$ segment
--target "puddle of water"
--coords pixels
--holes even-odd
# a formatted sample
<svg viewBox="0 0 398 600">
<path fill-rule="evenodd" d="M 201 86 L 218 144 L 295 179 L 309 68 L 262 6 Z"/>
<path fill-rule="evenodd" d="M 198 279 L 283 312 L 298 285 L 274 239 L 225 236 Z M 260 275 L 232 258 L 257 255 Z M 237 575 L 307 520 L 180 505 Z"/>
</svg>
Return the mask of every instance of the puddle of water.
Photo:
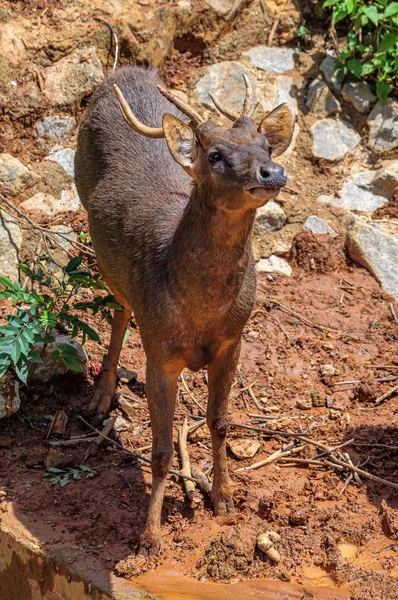
<svg viewBox="0 0 398 600">
<path fill-rule="evenodd" d="M 304 567 L 303 572 L 302 581 L 305 586 L 322 587 L 334 587 L 335 583 L 325 570 L 320 567 L 316 566 L 312 566 L 310 567 Z"/>
<path fill-rule="evenodd" d="M 349 560 L 351 560 L 355 558 L 357 554 L 359 549 L 358 546 L 352 543 L 342 543 L 337 545 L 337 547 L 341 554 L 343 558 L 345 558 Z"/>
</svg>

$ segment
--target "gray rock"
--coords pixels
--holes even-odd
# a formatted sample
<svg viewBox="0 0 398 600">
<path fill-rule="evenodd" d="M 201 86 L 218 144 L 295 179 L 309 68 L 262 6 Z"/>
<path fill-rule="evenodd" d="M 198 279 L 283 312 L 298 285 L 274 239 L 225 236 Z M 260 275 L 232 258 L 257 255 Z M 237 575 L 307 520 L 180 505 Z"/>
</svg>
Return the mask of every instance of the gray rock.
<svg viewBox="0 0 398 600">
<path fill-rule="evenodd" d="M 254 90 L 256 90 L 256 82 L 255 78 L 251 72 L 239 62 L 230 61 L 215 64 L 207 67 L 206 72 L 196 84 L 194 90 L 199 102 L 207 109 L 216 110 L 210 98 L 208 93 L 211 92 L 218 97 L 223 104 L 231 111 L 237 113 L 241 111 L 245 97 L 245 86 L 243 78 L 243 73 L 248 76 L 252 84 Z"/>
<path fill-rule="evenodd" d="M 15 196 L 27 188 L 33 186 L 40 178 L 37 174 L 30 170 L 18 159 L 6 153 L 0 154 L 0 189 L 14 196 Z"/>
<path fill-rule="evenodd" d="M 311 83 L 309 87 L 306 101 L 306 105 L 314 115 L 321 117 L 328 117 L 341 111 L 341 107 L 338 101 L 325 83 L 317 79 Z"/>
<path fill-rule="evenodd" d="M 70 251 L 73 247 L 71 243 L 72 242 L 78 241 L 78 237 L 75 231 L 71 228 L 65 225 L 57 225 L 59 226 L 54 226 L 49 229 L 59 235 L 54 236 L 59 246 L 66 252 Z"/>
<path fill-rule="evenodd" d="M 53 151 L 45 160 L 49 160 L 58 163 L 65 171 L 70 177 L 74 178 L 74 162 L 75 150 L 69 149 L 65 149 L 57 150 Z"/>
<path fill-rule="evenodd" d="M 326 204 L 333 204 L 334 198 L 334 196 L 326 195 L 321 195 L 317 198 L 317 202 L 323 203 Z"/>
<path fill-rule="evenodd" d="M 55 333 L 54 337 L 55 341 L 49 344 L 36 343 L 33 348 L 40 356 L 42 363 L 29 363 L 29 381 L 39 381 L 45 383 L 49 381 L 52 377 L 65 374 L 67 371 L 65 364 L 61 357 L 56 360 L 50 358 L 51 354 L 58 349 L 58 344 L 67 344 L 73 347 L 78 351 L 80 363 L 82 367 L 82 373 L 86 373 L 87 369 L 88 357 L 80 344 L 73 338 L 68 335 Z"/>
<path fill-rule="evenodd" d="M 386 194 L 388 198 L 391 198 L 395 191 L 398 186 L 398 160 L 393 160 L 389 161 L 385 161 L 382 165 L 381 171 L 378 171 L 372 181 L 373 186 L 381 190 L 383 194 Z"/>
<path fill-rule="evenodd" d="M 359 143 L 361 139 L 359 135 L 351 125 L 344 121 L 329 119 L 325 119 L 315 123 L 311 128 L 311 132 L 313 137 L 313 142 L 312 153 L 315 158 L 321 158 L 332 161 L 342 159 L 346 154 L 354 149 Z"/>
<path fill-rule="evenodd" d="M 217 14 L 221 16 L 225 16 L 229 14 L 235 3 L 235 0 L 205 0 L 206 4 L 208 4 Z"/>
<path fill-rule="evenodd" d="M 366 268 L 374 275 L 381 285 L 384 290 L 389 293 L 398 301 L 398 270 L 396 266 L 398 263 L 398 236 L 386 232 L 379 226 L 368 221 L 361 217 L 357 217 L 349 230 L 347 244 L 350 257 L 357 262 Z"/>
<path fill-rule="evenodd" d="M 337 79 L 334 74 L 335 69 L 337 61 L 333 56 L 327 55 L 320 65 L 320 69 L 324 76 L 326 80 L 331 86 L 335 91 L 341 91 L 342 85 Z"/>
<path fill-rule="evenodd" d="M 22 243 L 22 232 L 14 218 L 4 211 L 0 209 L 0 274 L 8 277 L 13 281 L 18 281 L 19 273 L 17 265 L 20 262 L 19 257 L 19 253 Z"/>
<path fill-rule="evenodd" d="M 320 218 L 315 215 L 310 215 L 306 220 L 303 227 L 308 230 L 315 234 L 328 234 L 334 237 L 338 234 L 331 228 L 327 222 Z"/>
<path fill-rule="evenodd" d="M 295 57 L 298 53 L 294 50 L 289 48 L 270 47 L 264 45 L 260 45 L 243 52 L 243 55 L 248 57 L 252 65 L 259 69 L 273 73 L 283 73 L 295 68 Z"/>
<path fill-rule="evenodd" d="M 398 146 L 398 102 L 391 99 L 390 98 L 384 106 L 379 102 L 375 106 L 368 117 L 369 131 L 369 145 L 373 150 L 381 152 L 393 149 Z"/>
<path fill-rule="evenodd" d="M 388 202 L 388 196 L 382 193 L 381 187 L 376 189 L 373 183 L 375 172 L 370 170 L 355 174 L 345 180 L 342 188 L 338 193 L 338 197 L 333 199 L 332 203 L 346 210 L 366 212 L 372 212 Z"/>
<path fill-rule="evenodd" d="M 267 232 L 280 230 L 286 224 L 286 214 L 277 202 L 270 201 L 265 205 L 256 210 L 256 220 L 254 226 L 254 235 L 262 235 Z"/>
<path fill-rule="evenodd" d="M 61 198 L 59 204 L 60 211 L 66 210 L 76 212 L 80 211 L 82 207 L 78 194 L 76 186 L 73 182 L 64 188 L 61 193 Z"/>
<path fill-rule="evenodd" d="M 372 92 L 368 84 L 362 81 L 360 82 L 347 82 L 342 89 L 342 95 L 344 99 L 352 104 L 357 111 L 365 114 L 369 112 L 372 105 L 377 101 L 377 97 Z"/>
<path fill-rule="evenodd" d="M 11 373 L 6 372 L 0 380 L 0 419 L 11 416 L 19 410 L 21 403 L 19 392 L 19 382 L 13 377 Z"/>
<path fill-rule="evenodd" d="M 278 274 L 290 277 L 292 270 L 288 262 L 272 254 L 269 258 L 261 259 L 256 263 L 256 272 L 261 273 Z"/>
<path fill-rule="evenodd" d="M 274 108 L 280 104 L 287 103 L 292 109 L 295 114 L 297 114 L 298 110 L 297 91 L 297 87 L 294 82 L 293 79 L 287 76 L 282 75 L 275 78 L 275 83 L 276 89 L 272 108 Z"/>
<path fill-rule="evenodd" d="M 76 121 L 74 117 L 62 116 L 50 116 L 35 124 L 38 135 L 56 141 L 68 141 L 72 133 L 76 126 Z"/>
<path fill-rule="evenodd" d="M 80 101 L 84 96 L 91 94 L 98 85 L 102 82 L 103 76 L 102 66 L 94 48 L 82 48 L 77 50 L 58 61 L 53 65 L 45 70 L 44 75 L 44 84 L 43 93 L 52 106 L 66 106 Z"/>
<path fill-rule="evenodd" d="M 49 194 L 39 192 L 27 200 L 21 203 L 19 207 L 23 212 L 29 215 L 34 215 L 39 222 L 44 219 L 52 217 L 56 213 L 57 209 L 58 200 Z"/>
<path fill-rule="evenodd" d="M 116 432 L 127 431 L 130 427 L 129 423 L 122 417 L 119 414 L 116 418 L 113 428 Z"/>
</svg>

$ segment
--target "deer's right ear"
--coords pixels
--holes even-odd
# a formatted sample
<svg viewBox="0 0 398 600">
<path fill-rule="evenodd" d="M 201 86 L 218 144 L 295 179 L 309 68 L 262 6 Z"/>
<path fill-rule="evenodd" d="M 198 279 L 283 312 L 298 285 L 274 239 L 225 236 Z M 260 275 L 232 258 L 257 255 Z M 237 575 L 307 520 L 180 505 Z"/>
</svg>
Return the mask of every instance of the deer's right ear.
<svg viewBox="0 0 398 600">
<path fill-rule="evenodd" d="M 162 125 L 166 141 L 171 154 L 176 162 L 181 165 L 188 174 L 193 178 L 193 153 L 195 142 L 194 134 L 191 128 L 174 116 L 166 113 L 163 117 L 163 121 Z"/>
</svg>

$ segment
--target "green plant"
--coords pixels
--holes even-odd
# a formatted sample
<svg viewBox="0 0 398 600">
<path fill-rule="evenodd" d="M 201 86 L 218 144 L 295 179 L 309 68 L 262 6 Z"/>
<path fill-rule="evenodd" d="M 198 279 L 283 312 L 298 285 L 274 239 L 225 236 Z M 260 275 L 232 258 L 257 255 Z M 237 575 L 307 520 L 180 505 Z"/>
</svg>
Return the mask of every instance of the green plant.
<svg viewBox="0 0 398 600">
<path fill-rule="evenodd" d="M 81 480 L 81 476 L 84 472 L 86 474 L 86 478 L 91 478 L 96 475 L 96 471 L 92 469 L 85 465 L 79 465 L 78 469 L 70 468 L 60 468 L 50 467 L 43 477 L 50 477 L 49 481 L 52 486 L 59 483 L 62 488 L 71 482 L 70 477 L 72 477 L 72 480 Z"/>
<path fill-rule="evenodd" d="M 19 269 L 40 289 L 31 291 L 4 276 L 0 277 L 0 283 L 4 288 L 0 293 L 0 298 L 11 300 L 16 308 L 13 314 L 6 315 L 6 324 L 0 326 L 0 332 L 4 335 L 0 339 L 0 378 L 12 364 L 18 378 L 26 384 L 29 362 L 42 363 L 36 344 L 47 344 L 55 342 L 54 331 L 57 327 L 66 328 L 72 337 L 81 336 L 83 345 L 87 338 L 101 344 L 99 336 L 89 325 L 80 319 L 76 312 L 90 310 L 94 315 L 99 312 L 104 319 L 110 320 L 110 309 L 124 310 L 109 293 L 109 289 L 99 275 L 93 275 L 89 269 L 81 268 L 82 256 L 71 259 L 67 265 L 63 267 L 61 276 L 46 276 L 41 267 L 35 272 L 25 264 L 20 264 Z M 59 343 L 49 357 L 53 360 L 62 359 L 67 369 L 72 371 L 81 372 L 82 368 L 80 356 L 76 348 L 68 344 Z M 105 291 L 106 295 L 98 295 L 88 302 L 72 302 L 83 289 Z"/>
<path fill-rule="evenodd" d="M 349 73 L 360 79 L 367 79 L 376 84 L 376 93 L 381 102 L 385 103 L 394 86 L 398 81 L 398 2 L 391 2 L 384 0 L 367 1 L 363 0 L 326 0 L 323 4 L 324 8 L 333 7 L 332 23 L 334 25 L 346 19 L 349 24 L 349 29 L 347 35 L 347 48 L 340 53 L 335 75 L 342 82 Z"/>
</svg>

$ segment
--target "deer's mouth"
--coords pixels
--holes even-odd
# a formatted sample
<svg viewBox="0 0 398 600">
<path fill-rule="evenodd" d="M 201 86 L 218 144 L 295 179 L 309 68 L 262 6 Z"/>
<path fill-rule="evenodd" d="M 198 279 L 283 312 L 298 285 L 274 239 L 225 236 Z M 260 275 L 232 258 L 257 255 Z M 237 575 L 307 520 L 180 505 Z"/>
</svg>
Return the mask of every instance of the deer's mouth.
<svg viewBox="0 0 398 600">
<path fill-rule="evenodd" d="M 280 188 L 266 188 L 261 186 L 257 186 L 257 187 L 248 188 L 247 191 L 252 195 L 259 198 L 269 199 L 273 199 L 277 197 L 280 191 Z"/>
</svg>

